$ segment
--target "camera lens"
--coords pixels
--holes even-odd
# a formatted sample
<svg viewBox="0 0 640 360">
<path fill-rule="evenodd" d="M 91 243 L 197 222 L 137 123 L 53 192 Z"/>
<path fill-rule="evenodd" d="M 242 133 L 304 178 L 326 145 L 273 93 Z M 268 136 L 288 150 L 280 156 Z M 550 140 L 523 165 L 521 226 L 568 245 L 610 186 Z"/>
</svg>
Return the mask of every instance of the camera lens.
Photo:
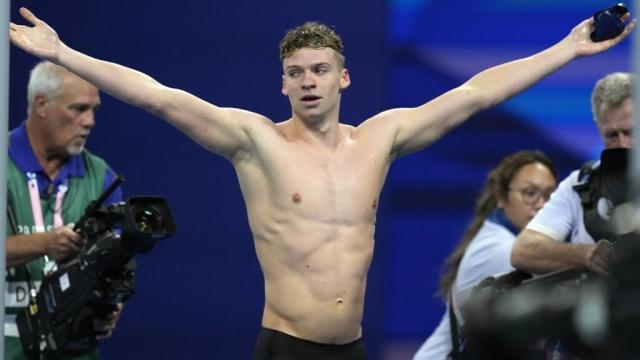
<svg viewBox="0 0 640 360">
<path fill-rule="evenodd" d="M 154 207 L 148 206 L 138 207 L 132 209 L 136 226 L 139 231 L 147 233 L 158 232 L 162 230 L 161 228 L 162 218 L 158 211 Z"/>
</svg>

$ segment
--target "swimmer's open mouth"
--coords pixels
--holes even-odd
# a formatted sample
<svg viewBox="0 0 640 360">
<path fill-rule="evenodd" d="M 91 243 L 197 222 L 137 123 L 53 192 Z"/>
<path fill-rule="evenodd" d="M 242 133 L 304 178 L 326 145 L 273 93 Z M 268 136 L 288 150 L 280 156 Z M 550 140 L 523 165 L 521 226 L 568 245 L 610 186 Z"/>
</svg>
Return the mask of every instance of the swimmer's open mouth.
<svg viewBox="0 0 640 360">
<path fill-rule="evenodd" d="M 316 95 L 306 95 L 301 98 L 301 100 L 302 102 L 308 105 L 314 105 L 318 103 L 321 99 L 321 97 Z"/>
</svg>

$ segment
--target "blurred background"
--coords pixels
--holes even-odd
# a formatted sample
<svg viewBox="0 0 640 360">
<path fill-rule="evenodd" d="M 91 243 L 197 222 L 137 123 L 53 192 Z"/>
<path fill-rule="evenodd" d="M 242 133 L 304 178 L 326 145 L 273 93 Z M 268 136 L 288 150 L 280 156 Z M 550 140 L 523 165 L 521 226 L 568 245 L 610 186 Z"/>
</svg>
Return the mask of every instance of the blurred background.
<svg viewBox="0 0 640 360">
<path fill-rule="evenodd" d="M 90 55 L 142 70 L 167 85 L 185 89 L 216 105 L 244 108 L 280 121 L 290 118 L 289 100 L 280 94 L 282 68 L 278 58 L 278 42 L 286 30 L 311 19 L 333 25 L 343 38 L 352 85 L 343 95 L 342 122 L 354 125 L 387 108 L 417 106 L 456 86 L 484 68 L 540 51 L 563 38 L 577 23 L 613 3 L 596 0 L 470 0 L 455 2 L 441 0 L 297 1 L 258 2 L 253 0 L 187 1 L 83 0 L 45 1 L 12 0 L 11 21 L 23 23 L 17 8 L 25 5 L 53 27 L 68 45 Z M 199 147 L 163 121 L 103 94 L 102 104 L 87 148 L 106 159 L 117 172 L 125 176 L 124 194 L 165 196 L 172 206 L 178 229 L 176 235 L 158 244 L 151 253 L 138 257 L 137 292 L 128 302 L 115 335 L 101 346 L 105 359 L 250 359 L 259 329 L 263 302 L 263 280 L 259 269 L 237 180 L 231 164 Z M 473 204 L 488 170 L 507 154 L 522 149 L 542 149 L 556 162 L 561 179 L 586 160 L 597 157 L 602 147 L 591 116 L 589 98 L 594 81 L 612 71 L 630 71 L 630 40 L 597 57 L 578 59 L 519 96 L 478 115 L 424 151 L 401 159 L 392 166 L 383 192 L 377 220 L 376 250 L 369 275 L 363 326 L 365 343 L 371 360 L 408 359 L 439 322 L 445 307 L 435 294 L 443 260 L 456 245 L 472 214 Z M 26 81 L 36 59 L 12 47 L 10 82 L 10 128 L 26 119 Z"/>
</svg>

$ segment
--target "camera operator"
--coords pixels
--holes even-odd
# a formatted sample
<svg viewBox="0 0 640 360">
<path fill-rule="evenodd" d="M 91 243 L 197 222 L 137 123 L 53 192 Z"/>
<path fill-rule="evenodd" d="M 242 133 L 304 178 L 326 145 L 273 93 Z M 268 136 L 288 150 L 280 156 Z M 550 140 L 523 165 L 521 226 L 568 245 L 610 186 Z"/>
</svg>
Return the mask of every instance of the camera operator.
<svg viewBox="0 0 640 360">
<path fill-rule="evenodd" d="M 592 94 L 591 103 L 595 121 L 605 146 L 600 161 L 587 163 L 563 180 L 548 202 L 518 236 L 512 250 L 511 257 L 512 264 L 515 268 L 534 274 L 542 274 L 564 269 L 592 272 L 604 275 L 616 284 L 617 293 L 610 294 L 610 298 L 589 293 L 586 289 L 577 299 L 586 297 L 607 299 L 612 308 L 601 305 L 597 310 L 608 314 L 611 322 L 607 335 L 598 338 L 614 341 L 594 347 L 589 351 L 613 354 L 615 358 L 623 358 L 621 354 L 635 352 L 627 327 L 638 326 L 630 315 L 620 317 L 616 314 L 629 310 L 637 312 L 637 306 L 628 307 L 627 300 L 635 298 L 626 296 L 637 287 L 624 273 L 634 273 L 636 268 L 620 271 L 622 264 L 626 266 L 634 262 L 627 260 L 639 257 L 635 232 L 622 233 L 614 225 L 618 206 L 630 200 L 627 183 L 627 161 L 632 142 L 634 102 L 632 97 L 633 77 L 630 73 L 612 73 L 597 81 Z M 563 354 L 580 348 L 567 349 L 562 342 L 554 349 L 554 354 Z M 567 272 L 550 273 L 549 284 L 559 284 L 561 279 L 557 276 Z M 561 334 L 565 339 L 576 330 L 568 330 Z M 550 285 L 540 290 L 548 294 L 553 292 Z M 559 299 L 550 297 L 550 302 L 563 302 Z M 627 250 L 616 251 L 618 247 L 626 246 Z M 554 307 L 550 304 L 546 309 Z M 606 276 L 612 271 L 611 277 Z"/>
<path fill-rule="evenodd" d="M 512 251 L 511 260 L 514 267 L 532 273 L 545 273 L 565 268 L 585 269 L 600 273 L 606 273 L 608 266 L 614 255 L 614 250 L 609 237 L 600 229 L 593 228 L 596 224 L 591 222 L 584 224 L 585 212 L 597 211 L 607 213 L 611 209 L 602 209 L 606 204 L 600 200 L 603 194 L 593 194 L 596 200 L 589 209 L 583 208 L 583 202 L 576 186 L 581 181 L 587 188 L 596 178 L 605 176 L 602 171 L 594 171 L 598 165 L 583 167 L 586 171 L 575 170 L 561 183 L 549 201 L 518 237 Z M 594 119 L 605 146 L 604 156 L 608 149 L 628 148 L 632 146 L 633 117 L 634 107 L 632 95 L 632 75 L 627 73 L 613 73 L 599 80 L 594 88 L 591 101 Z M 591 171 L 592 175 L 589 181 L 585 179 Z M 603 189 L 610 192 L 616 189 Z M 597 238 L 591 235 L 597 233 Z M 593 189 L 592 192 L 601 190 Z"/>
<path fill-rule="evenodd" d="M 76 255 L 83 245 L 84 239 L 69 226 L 81 217 L 87 205 L 101 194 L 116 177 L 104 160 L 93 155 L 84 148 L 87 139 L 95 123 L 95 112 L 100 104 L 99 92 L 97 88 L 64 68 L 43 60 L 32 69 L 28 85 L 28 118 L 10 133 L 8 176 L 8 199 L 9 215 L 6 250 L 7 261 L 5 305 L 5 359 L 25 359 L 14 316 L 31 302 L 48 268 L 55 267 L 55 261 L 65 261 Z M 119 304 L 113 311 L 93 322 L 97 340 L 110 337 L 123 307 Z M 117 188 L 105 202 L 107 204 L 122 200 L 121 190 Z M 95 352 L 76 359 L 95 359 L 99 355 Z"/>
</svg>

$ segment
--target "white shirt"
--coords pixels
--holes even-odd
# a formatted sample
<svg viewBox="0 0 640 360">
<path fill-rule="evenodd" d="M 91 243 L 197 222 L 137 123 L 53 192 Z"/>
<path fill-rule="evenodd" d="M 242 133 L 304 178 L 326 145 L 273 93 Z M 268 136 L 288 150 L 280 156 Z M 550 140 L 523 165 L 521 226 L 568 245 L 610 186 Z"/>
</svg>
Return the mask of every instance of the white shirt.
<svg viewBox="0 0 640 360">
<path fill-rule="evenodd" d="M 510 254 L 516 236 L 503 226 L 486 219 L 479 231 L 469 245 L 461 261 L 453 287 L 458 295 L 490 276 L 514 270 L 510 262 Z M 452 349 L 449 316 L 449 308 L 447 304 L 447 309 L 440 323 L 431 335 L 423 344 L 414 356 L 413 360 L 436 360 L 445 359 Z"/>
<path fill-rule="evenodd" d="M 553 193 L 550 199 L 529 223 L 527 224 L 526 229 L 533 230 L 548 236 L 557 241 L 563 241 L 568 238 L 571 243 L 593 244 L 595 241 L 587 231 L 584 224 L 584 215 L 579 194 L 572 187 L 577 184 L 578 180 L 579 171 L 575 170 L 559 184 L 558 188 Z"/>
</svg>

